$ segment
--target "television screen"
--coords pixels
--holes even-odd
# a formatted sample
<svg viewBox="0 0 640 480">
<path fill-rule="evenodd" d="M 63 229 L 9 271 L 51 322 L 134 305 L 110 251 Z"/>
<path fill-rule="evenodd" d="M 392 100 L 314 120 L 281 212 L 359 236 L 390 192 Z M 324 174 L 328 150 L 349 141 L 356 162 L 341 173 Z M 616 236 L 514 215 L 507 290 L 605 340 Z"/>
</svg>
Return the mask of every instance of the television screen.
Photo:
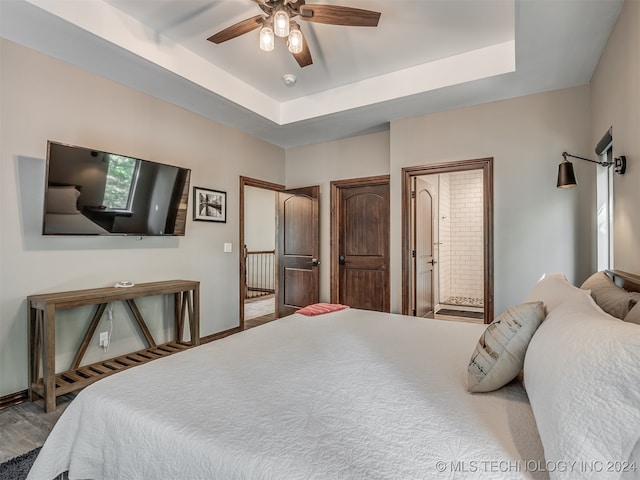
<svg viewBox="0 0 640 480">
<path fill-rule="evenodd" d="M 184 235 L 185 231 L 190 173 L 187 169 L 98 150 L 49 141 L 48 145 L 43 226 L 43 235 L 122 235 L 145 236 Z"/>
</svg>

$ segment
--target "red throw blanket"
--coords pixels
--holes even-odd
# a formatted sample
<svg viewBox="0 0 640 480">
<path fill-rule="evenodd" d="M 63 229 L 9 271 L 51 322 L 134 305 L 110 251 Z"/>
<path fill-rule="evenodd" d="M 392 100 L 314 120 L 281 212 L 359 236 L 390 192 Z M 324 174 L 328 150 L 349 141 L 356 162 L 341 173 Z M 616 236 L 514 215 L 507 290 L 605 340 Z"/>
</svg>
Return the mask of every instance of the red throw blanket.
<svg viewBox="0 0 640 480">
<path fill-rule="evenodd" d="M 320 303 L 310 305 L 296 311 L 298 313 L 309 316 L 313 316 L 322 314 L 329 313 L 349 308 L 348 306 L 340 304 Z"/>
</svg>

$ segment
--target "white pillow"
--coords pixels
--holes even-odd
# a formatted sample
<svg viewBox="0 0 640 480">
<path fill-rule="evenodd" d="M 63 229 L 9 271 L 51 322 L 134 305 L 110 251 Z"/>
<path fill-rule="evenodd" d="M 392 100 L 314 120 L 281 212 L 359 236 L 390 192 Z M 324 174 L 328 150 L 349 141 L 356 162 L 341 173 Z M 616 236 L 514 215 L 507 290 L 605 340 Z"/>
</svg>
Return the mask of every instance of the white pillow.
<svg viewBox="0 0 640 480">
<path fill-rule="evenodd" d="M 575 295 L 555 308 L 536 332 L 526 352 L 524 368 L 524 380 L 544 450 L 546 461 L 556 465 L 570 465 L 576 461 L 575 468 L 560 469 L 550 472 L 552 480 L 563 479 L 596 479 L 619 478 L 622 472 L 616 466 L 628 462 L 640 438 L 640 327 L 618 320 L 602 311 L 589 295 Z M 613 465 L 611 471 L 606 470 L 607 465 Z"/>
<path fill-rule="evenodd" d="M 544 318 L 544 307 L 542 302 L 533 302 L 520 305 L 510 308 L 494 320 L 484 331 L 472 355 L 468 368 L 468 391 L 473 392 L 487 392 L 499 389 L 515 378 L 522 369 L 528 344 L 536 330 Z"/>
<path fill-rule="evenodd" d="M 46 196 L 46 213 L 63 214 L 75 214 L 79 213 L 77 206 L 77 201 L 81 193 L 74 186 L 48 186 Z"/>
<path fill-rule="evenodd" d="M 550 274 L 545 274 L 541 280 L 535 285 L 524 301 L 527 302 L 541 301 L 544 303 L 547 315 L 565 300 L 575 295 L 590 295 L 590 290 L 584 290 L 570 284 L 563 273 L 552 273 Z"/>
</svg>

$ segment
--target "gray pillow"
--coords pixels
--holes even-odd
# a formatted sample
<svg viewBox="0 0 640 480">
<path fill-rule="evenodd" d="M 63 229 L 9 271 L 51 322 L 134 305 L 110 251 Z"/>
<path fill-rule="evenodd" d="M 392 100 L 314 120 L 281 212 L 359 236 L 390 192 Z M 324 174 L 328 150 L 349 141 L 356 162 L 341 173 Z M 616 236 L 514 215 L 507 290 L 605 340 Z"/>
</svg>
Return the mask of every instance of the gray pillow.
<svg viewBox="0 0 640 480">
<path fill-rule="evenodd" d="M 620 319 L 624 319 L 629 312 L 640 300 L 640 293 L 636 292 L 629 292 L 616 285 L 605 272 L 601 271 L 594 274 L 590 277 L 582 284 L 581 289 L 591 290 L 591 295 L 595 302 L 603 310 L 613 316 Z"/>
</svg>

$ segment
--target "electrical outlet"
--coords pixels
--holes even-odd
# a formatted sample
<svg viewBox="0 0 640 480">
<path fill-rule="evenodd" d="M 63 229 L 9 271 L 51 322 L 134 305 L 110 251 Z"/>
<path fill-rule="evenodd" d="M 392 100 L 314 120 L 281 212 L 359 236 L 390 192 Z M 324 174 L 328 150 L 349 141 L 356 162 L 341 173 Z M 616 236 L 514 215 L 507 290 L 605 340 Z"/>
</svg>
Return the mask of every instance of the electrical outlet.
<svg viewBox="0 0 640 480">
<path fill-rule="evenodd" d="M 100 346 L 104 348 L 108 347 L 109 343 L 109 333 L 107 332 L 101 332 L 100 335 L 99 339 L 100 343 Z"/>
</svg>

